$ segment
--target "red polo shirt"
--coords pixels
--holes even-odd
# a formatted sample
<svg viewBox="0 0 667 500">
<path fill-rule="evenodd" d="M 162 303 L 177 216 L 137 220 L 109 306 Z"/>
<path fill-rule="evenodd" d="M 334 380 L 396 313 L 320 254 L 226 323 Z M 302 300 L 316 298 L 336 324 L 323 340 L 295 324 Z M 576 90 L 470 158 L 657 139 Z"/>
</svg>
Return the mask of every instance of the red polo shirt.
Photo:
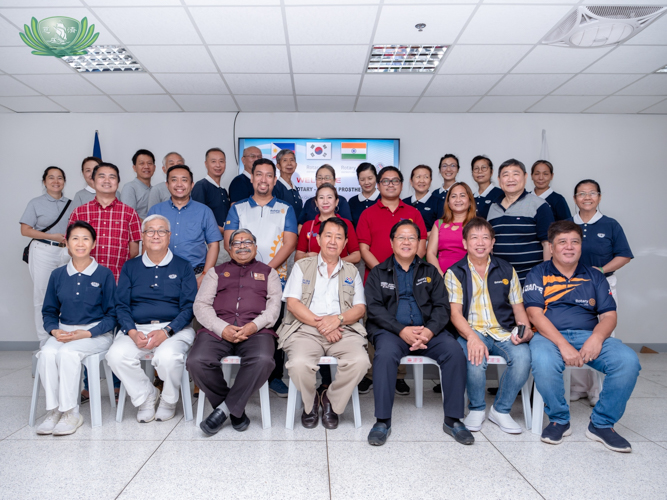
<svg viewBox="0 0 667 500">
<path fill-rule="evenodd" d="M 321 222 L 318 214 L 314 219 L 303 224 L 299 236 L 297 247 L 297 251 L 320 253 L 320 247 L 317 241 L 316 235 L 320 232 Z M 356 251 L 360 251 L 355 230 L 351 222 L 337 215 L 336 216 L 347 224 L 348 230 L 347 244 L 340 255 L 341 259 Z"/>
<path fill-rule="evenodd" d="M 399 200 L 399 205 L 393 213 L 379 198 L 376 203 L 363 211 L 356 229 L 358 242 L 369 245 L 370 251 L 380 263 L 384 261 L 393 254 L 390 237 L 391 228 L 402 220 L 409 219 L 419 226 L 421 234 L 421 239 L 425 240 L 427 236 L 427 230 L 419 210 Z M 365 279 L 370 271 L 367 267 Z"/>
</svg>

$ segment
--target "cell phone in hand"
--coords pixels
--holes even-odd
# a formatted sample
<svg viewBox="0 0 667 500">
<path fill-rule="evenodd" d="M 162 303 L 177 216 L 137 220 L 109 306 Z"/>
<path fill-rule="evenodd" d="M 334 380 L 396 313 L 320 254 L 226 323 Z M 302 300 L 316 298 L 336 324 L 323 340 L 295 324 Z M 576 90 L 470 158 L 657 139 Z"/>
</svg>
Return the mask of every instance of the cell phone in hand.
<svg viewBox="0 0 667 500">
<path fill-rule="evenodd" d="M 517 325 L 519 326 L 515 327 L 517 337 L 522 340 L 525 332 L 525 325 Z"/>
</svg>

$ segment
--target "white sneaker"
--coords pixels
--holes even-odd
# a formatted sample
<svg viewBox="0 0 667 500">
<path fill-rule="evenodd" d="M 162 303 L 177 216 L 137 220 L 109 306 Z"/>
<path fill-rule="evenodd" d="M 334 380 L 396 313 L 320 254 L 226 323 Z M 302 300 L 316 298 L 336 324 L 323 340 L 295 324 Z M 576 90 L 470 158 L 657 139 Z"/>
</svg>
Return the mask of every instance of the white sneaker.
<svg viewBox="0 0 667 500">
<path fill-rule="evenodd" d="M 492 407 L 489 413 L 489 420 L 498 425 L 502 431 L 511 434 L 518 434 L 522 433 L 522 429 L 519 424 L 516 423 L 509 414 L 504 414 L 497 412 L 493 406 Z"/>
<path fill-rule="evenodd" d="M 44 421 L 39 426 L 35 432 L 39 435 L 48 435 L 52 434 L 53 430 L 58 423 L 62 415 L 62 413 L 56 408 L 48 412 Z"/>
<path fill-rule="evenodd" d="M 83 423 L 83 418 L 80 413 L 74 413 L 71 409 L 62 414 L 62 416 L 58 423 L 53 430 L 53 436 L 69 435 L 74 433 Z"/>
<path fill-rule="evenodd" d="M 570 401 L 576 401 L 587 397 L 587 394 L 584 392 L 571 391 L 570 394 Z"/>
<path fill-rule="evenodd" d="M 155 420 L 163 422 L 169 420 L 174 417 L 175 413 L 176 403 L 171 404 L 164 401 L 161 396 L 159 406 L 155 415 Z"/>
<path fill-rule="evenodd" d="M 462 421 L 467 429 L 472 432 L 476 432 L 481 430 L 482 425 L 486 418 L 486 414 L 484 410 L 480 411 L 470 411 L 467 417 Z"/>
<path fill-rule="evenodd" d="M 594 408 L 599 401 L 599 396 L 593 395 L 588 394 L 588 399 L 589 405 Z"/>
<path fill-rule="evenodd" d="M 139 406 L 137 415 L 137 419 L 139 423 L 147 423 L 153 421 L 155 417 L 155 408 L 158 404 L 160 392 L 155 386 L 151 386 L 152 392 L 143 404 Z"/>
</svg>

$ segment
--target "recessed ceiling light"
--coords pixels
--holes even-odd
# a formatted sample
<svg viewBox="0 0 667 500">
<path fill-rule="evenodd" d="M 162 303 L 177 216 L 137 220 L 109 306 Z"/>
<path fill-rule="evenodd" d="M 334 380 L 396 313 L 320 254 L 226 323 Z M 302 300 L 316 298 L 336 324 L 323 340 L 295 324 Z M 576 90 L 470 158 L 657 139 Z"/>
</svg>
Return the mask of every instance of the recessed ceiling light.
<svg viewBox="0 0 667 500">
<path fill-rule="evenodd" d="M 655 73 L 667 73 L 667 65 L 657 70 Z"/>
<path fill-rule="evenodd" d="M 375 45 L 371 53 L 367 67 L 367 72 L 371 73 L 380 72 L 395 72 L 399 73 L 416 72 L 422 73 L 427 72 L 434 72 L 448 47 L 443 45 Z"/>
<path fill-rule="evenodd" d="M 79 72 L 143 72 L 144 70 L 132 55 L 124 47 L 115 45 L 106 45 L 104 46 L 91 46 L 86 49 L 87 53 L 86 55 L 64 57 L 61 59 Z"/>
</svg>

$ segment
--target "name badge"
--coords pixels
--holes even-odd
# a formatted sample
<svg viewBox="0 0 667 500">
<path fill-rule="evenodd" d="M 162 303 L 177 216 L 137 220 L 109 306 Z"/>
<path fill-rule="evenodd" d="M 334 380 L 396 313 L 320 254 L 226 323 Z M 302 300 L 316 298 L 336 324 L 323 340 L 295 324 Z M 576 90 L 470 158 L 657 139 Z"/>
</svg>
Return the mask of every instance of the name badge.
<svg viewBox="0 0 667 500">
<path fill-rule="evenodd" d="M 176 279 L 177 277 L 177 275 L 176 274 L 172 274 L 168 276 L 170 280 L 171 279 Z"/>
<path fill-rule="evenodd" d="M 262 273 L 253 273 L 253 278 L 256 280 L 265 281 L 265 275 Z"/>
<path fill-rule="evenodd" d="M 91 282 L 91 286 L 96 287 L 100 287 L 100 284 L 96 282 Z"/>
</svg>

